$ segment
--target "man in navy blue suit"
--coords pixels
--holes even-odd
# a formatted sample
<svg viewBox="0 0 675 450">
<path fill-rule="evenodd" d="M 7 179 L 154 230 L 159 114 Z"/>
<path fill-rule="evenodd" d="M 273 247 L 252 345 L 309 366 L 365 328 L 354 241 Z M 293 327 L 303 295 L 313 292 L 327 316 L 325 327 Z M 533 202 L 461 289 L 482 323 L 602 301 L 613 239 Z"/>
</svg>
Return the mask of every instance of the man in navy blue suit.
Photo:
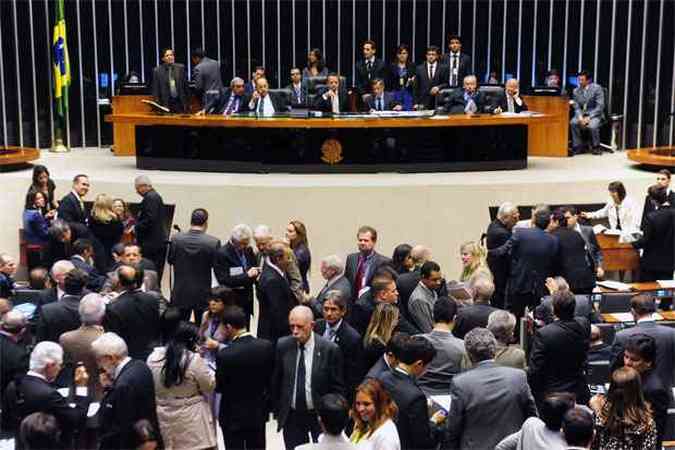
<svg viewBox="0 0 675 450">
<path fill-rule="evenodd" d="M 389 92 L 385 92 L 384 80 L 377 78 L 370 82 L 372 95 L 368 97 L 366 102 L 368 108 L 371 112 L 376 111 L 391 111 L 393 110 L 398 111 L 402 110 L 401 104 L 395 100 L 395 96 Z"/>
</svg>

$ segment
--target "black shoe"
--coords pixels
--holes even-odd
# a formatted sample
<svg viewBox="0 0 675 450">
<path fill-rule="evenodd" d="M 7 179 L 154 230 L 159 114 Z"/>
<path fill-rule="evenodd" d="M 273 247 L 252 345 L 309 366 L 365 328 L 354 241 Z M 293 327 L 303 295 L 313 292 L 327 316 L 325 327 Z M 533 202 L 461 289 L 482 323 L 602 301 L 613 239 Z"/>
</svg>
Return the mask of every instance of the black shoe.
<svg viewBox="0 0 675 450">
<path fill-rule="evenodd" d="M 574 156 L 583 153 L 584 147 L 582 146 L 573 146 L 569 151 L 569 156 Z"/>
<path fill-rule="evenodd" d="M 616 152 L 610 147 L 604 147 L 604 151 L 611 154 L 612 154 Z"/>
<path fill-rule="evenodd" d="M 599 146 L 595 147 L 593 147 L 592 152 L 593 155 L 602 155 L 603 153 L 602 148 Z"/>
</svg>

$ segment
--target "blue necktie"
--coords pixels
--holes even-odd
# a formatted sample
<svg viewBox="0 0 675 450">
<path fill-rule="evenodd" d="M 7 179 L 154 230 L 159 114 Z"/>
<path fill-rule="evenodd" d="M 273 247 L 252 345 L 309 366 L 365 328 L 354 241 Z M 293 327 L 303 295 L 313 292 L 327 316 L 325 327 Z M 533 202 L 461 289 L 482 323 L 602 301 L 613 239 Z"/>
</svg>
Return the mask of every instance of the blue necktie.
<svg viewBox="0 0 675 450">
<path fill-rule="evenodd" d="M 382 99 L 380 96 L 378 99 L 378 104 L 377 106 L 379 111 L 383 111 Z"/>
</svg>

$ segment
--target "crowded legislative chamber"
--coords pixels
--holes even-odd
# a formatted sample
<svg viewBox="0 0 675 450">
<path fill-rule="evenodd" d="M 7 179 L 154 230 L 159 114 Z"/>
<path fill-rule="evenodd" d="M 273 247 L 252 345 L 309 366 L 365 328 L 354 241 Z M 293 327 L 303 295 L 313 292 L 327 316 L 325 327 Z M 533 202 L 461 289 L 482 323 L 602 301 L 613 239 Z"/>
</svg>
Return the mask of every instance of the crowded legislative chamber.
<svg viewBox="0 0 675 450">
<path fill-rule="evenodd" d="M 453 450 L 652 450 L 675 447 L 675 185 L 671 184 L 675 155 L 675 1 L 662 0 L 2 0 L 0 12 L 0 449 Z"/>
</svg>

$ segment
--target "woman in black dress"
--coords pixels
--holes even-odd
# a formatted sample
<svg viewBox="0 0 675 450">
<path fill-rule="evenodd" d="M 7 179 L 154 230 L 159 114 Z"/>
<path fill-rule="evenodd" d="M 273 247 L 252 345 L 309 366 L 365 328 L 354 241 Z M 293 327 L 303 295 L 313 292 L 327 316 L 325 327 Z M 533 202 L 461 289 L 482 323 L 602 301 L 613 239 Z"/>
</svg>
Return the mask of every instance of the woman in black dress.
<svg viewBox="0 0 675 450">
<path fill-rule="evenodd" d="M 97 243 L 95 243 L 95 262 L 97 269 L 103 273 L 106 273 L 109 267 L 113 264 L 112 253 L 112 247 L 116 244 L 120 242 L 124 231 L 124 227 L 122 222 L 113 210 L 113 201 L 111 197 L 105 194 L 99 194 L 96 198 L 93 206 L 89 223 L 89 228 Z"/>
</svg>

